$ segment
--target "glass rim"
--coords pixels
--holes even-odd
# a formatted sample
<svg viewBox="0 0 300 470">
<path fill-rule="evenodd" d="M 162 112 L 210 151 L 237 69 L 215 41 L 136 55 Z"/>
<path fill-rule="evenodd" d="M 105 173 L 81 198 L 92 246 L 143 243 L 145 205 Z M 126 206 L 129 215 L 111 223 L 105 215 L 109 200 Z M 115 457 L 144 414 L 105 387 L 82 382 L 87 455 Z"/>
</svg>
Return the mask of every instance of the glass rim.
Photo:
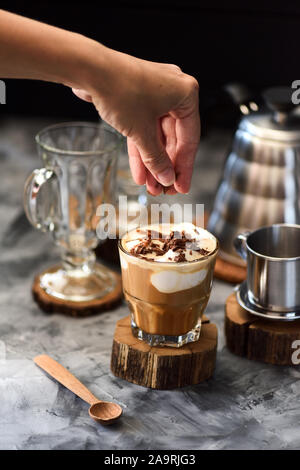
<svg viewBox="0 0 300 470">
<path fill-rule="evenodd" d="M 116 143 L 114 146 L 109 149 L 105 150 L 89 150 L 85 151 L 65 150 L 50 146 L 42 141 L 43 135 L 48 132 L 53 130 L 74 127 L 78 127 L 99 129 L 102 122 L 96 123 L 85 121 L 68 121 L 47 126 L 38 132 L 35 136 L 35 141 L 40 147 L 48 152 L 54 153 L 62 155 L 77 156 L 102 155 L 107 153 L 112 152 L 118 148 L 121 142 L 121 139 L 118 132 L 112 128 L 110 128 L 107 126 L 104 127 L 105 131 L 110 133 L 116 137 L 120 139 L 120 143 Z"/>
<path fill-rule="evenodd" d="M 214 250 L 206 255 L 200 258 L 190 261 L 179 262 L 179 263 L 172 261 L 166 261 L 160 262 L 148 260 L 147 258 L 140 258 L 132 254 L 125 250 L 125 249 L 122 245 L 122 241 L 126 234 L 132 232 L 126 232 L 118 241 L 118 247 L 122 252 L 130 257 L 143 261 L 144 261 L 150 264 L 154 264 L 155 266 L 159 265 L 166 266 L 172 266 L 176 267 L 181 266 L 187 266 L 192 264 L 199 263 L 205 260 L 206 260 L 218 252 L 219 248 L 219 242 L 217 238 L 212 234 L 205 229 L 202 230 L 205 230 L 213 236 L 216 241 L 216 246 Z M 135 230 L 134 228 L 132 231 Z"/>
</svg>

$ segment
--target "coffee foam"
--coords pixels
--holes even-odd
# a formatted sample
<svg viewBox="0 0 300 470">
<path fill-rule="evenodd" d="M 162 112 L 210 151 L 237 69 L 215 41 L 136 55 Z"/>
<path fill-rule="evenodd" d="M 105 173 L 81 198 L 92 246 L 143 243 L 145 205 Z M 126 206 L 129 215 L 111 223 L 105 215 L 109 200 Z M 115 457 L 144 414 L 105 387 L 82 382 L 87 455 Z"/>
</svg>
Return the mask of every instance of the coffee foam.
<svg viewBox="0 0 300 470">
<path fill-rule="evenodd" d="M 203 249 L 210 253 L 216 249 L 216 240 L 214 236 L 203 228 L 197 227 L 193 224 L 189 223 L 181 223 L 179 224 L 160 224 L 150 225 L 130 231 L 130 232 L 125 235 L 122 240 L 122 246 L 128 253 L 140 243 L 143 239 L 147 238 L 147 231 L 150 230 L 154 232 L 162 232 L 163 237 L 167 237 L 173 230 L 180 233 L 184 231 L 187 238 L 191 239 L 195 239 L 194 248 L 199 249 Z M 150 259 L 155 262 L 160 262 L 175 263 L 175 257 L 179 254 L 172 250 L 170 250 L 163 255 L 158 255 L 155 253 L 147 253 L 143 255 L 144 259 Z M 203 258 L 203 254 L 196 250 L 191 250 L 188 244 L 184 250 L 185 257 L 187 262 Z M 163 242 L 156 240 L 156 242 L 159 247 L 163 245 Z"/>
</svg>

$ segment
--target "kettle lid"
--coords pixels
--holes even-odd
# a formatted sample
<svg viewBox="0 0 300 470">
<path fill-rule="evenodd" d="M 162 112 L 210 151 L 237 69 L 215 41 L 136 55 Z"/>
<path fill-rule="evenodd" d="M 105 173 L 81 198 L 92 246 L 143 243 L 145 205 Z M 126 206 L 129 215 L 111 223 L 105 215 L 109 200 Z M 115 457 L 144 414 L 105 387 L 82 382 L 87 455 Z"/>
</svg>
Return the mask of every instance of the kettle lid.
<svg viewBox="0 0 300 470">
<path fill-rule="evenodd" d="M 292 89 L 288 87 L 276 87 L 267 89 L 263 93 L 263 97 L 267 107 L 272 111 L 265 110 L 265 111 L 253 113 L 245 117 L 241 120 L 239 128 L 246 131 L 252 135 L 265 139 L 288 142 L 295 141 L 300 141 L 300 117 L 299 108 L 292 102 Z"/>
</svg>

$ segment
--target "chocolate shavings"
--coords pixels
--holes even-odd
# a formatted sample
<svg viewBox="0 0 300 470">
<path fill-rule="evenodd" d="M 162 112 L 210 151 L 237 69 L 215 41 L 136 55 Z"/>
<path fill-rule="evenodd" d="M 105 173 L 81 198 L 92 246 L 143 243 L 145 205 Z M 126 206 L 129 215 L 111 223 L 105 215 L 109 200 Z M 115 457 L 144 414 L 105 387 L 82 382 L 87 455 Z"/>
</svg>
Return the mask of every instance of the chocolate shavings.
<svg viewBox="0 0 300 470">
<path fill-rule="evenodd" d="M 130 250 L 130 254 L 152 262 L 155 258 L 148 258 L 144 255 L 151 254 L 155 254 L 158 256 L 162 256 L 170 250 L 177 253 L 173 260 L 178 263 L 187 261 L 185 254 L 186 249 L 190 250 L 191 255 L 193 250 L 203 255 L 206 255 L 210 252 L 198 246 L 195 239 L 186 238 L 185 231 L 179 232 L 173 231 L 164 238 L 161 232 L 147 230 L 147 238 L 142 240 L 134 247 Z M 159 244 L 158 241 L 162 243 L 162 245 Z M 171 260 L 170 256 L 168 259 Z"/>
</svg>

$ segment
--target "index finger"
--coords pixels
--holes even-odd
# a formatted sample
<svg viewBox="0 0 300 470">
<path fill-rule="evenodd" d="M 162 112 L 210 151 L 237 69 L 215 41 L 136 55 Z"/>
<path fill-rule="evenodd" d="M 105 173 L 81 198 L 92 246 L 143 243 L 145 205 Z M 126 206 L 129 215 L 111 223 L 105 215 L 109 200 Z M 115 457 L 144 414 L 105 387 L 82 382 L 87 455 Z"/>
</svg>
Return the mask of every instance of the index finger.
<svg viewBox="0 0 300 470">
<path fill-rule="evenodd" d="M 193 110 L 188 115 L 176 118 L 176 135 L 177 141 L 176 150 L 175 167 L 176 179 L 174 186 L 177 191 L 181 193 L 186 193 L 189 191 L 190 187 L 193 170 L 194 162 L 200 139 L 200 118 L 198 110 L 198 106 L 195 106 Z"/>
</svg>

